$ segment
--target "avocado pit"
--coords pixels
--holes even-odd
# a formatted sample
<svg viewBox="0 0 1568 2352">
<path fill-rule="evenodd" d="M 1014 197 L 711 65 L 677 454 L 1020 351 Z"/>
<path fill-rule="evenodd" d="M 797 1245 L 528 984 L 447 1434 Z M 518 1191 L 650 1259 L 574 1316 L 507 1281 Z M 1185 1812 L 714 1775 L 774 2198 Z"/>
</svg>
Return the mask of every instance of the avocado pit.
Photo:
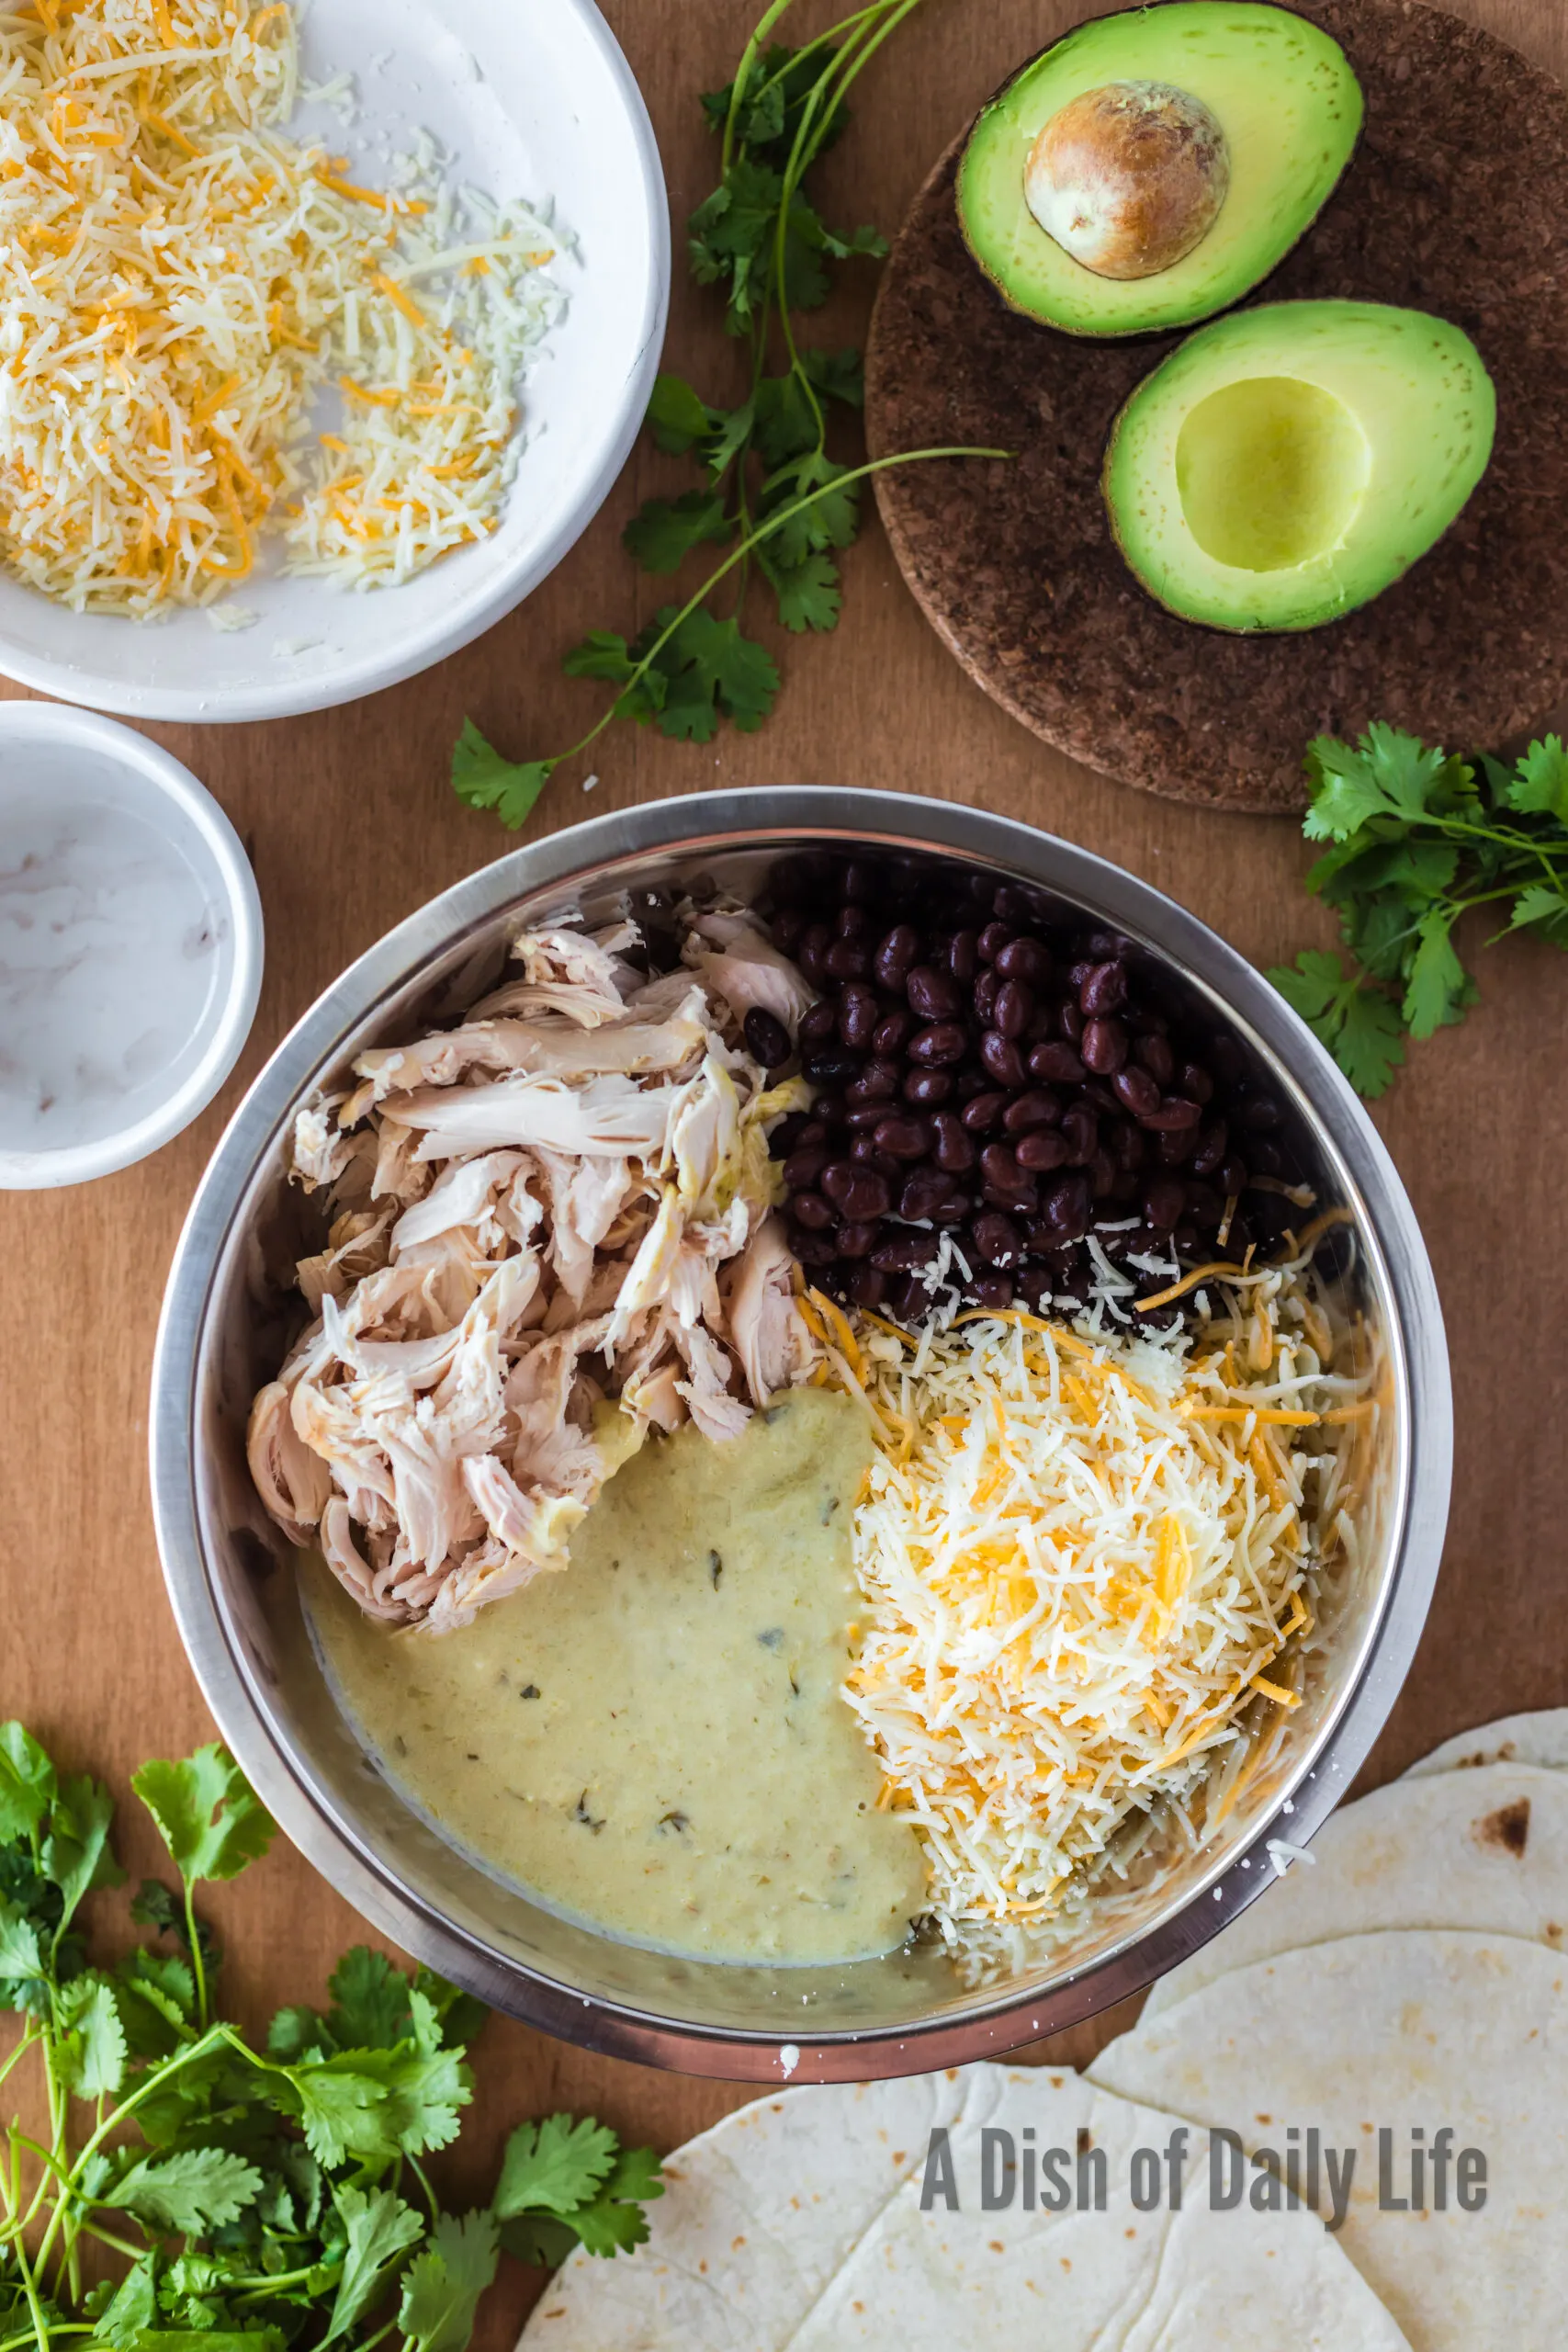
<svg viewBox="0 0 1568 2352">
<path fill-rule="evenodd" d="M 1024 199 L 1033 219 L 1074 260 L 1100 277 L 1133 281 L 1159 275 L 1193 251 L 1214 226 L 1231 185 L 1229 151 L 1222 125 L 1203 100 L 1164 81 L 1112 82 L 1077 96 L 1050 118 L 1032 142 L 1024 167 Z"/>
</svg>

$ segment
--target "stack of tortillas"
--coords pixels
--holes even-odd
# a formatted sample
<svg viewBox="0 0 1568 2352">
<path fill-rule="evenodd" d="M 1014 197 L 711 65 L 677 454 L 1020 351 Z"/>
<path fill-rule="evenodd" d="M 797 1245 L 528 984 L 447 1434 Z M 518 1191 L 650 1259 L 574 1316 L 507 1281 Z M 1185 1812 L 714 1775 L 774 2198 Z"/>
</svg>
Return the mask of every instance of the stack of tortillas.
<svg viewBox="0 0 1568 2352">
<path fill-rule="evenodd" d="M 1443 1746 L 1404 1777 L 1332 1817 L 1311 1856 L 1156 1989 L 1136 2029 L 1106 2048 L 1089 2074 L 985 2066 L 867 2086 L 786 2091 L 745 2109 L 671 2157 L 649 2245 L 611 2263 L 575 2256 L 552 2282 L 525 2330 L 525 2345 L 568 2352 L 811 2352 L 857 2346 L 952 2351 L 1236 2352 L 1549 2352 L 1568 2331 L 1568 1711 L 1510 1719 Z M 1235 2210 L 1213 2209 L 1206 2127 L 1295 2164 L 1314 2131 L 1324 2149 L 1357 2152 L 1336 2232 L 1303 2204 L 1244 2193 Z M 1013 2188 L 1036 2182 L 1035 2151 L 1104 2151 L 1106 2210 L 982 2207 L 985 2132 L 1018 2157 Z M 1176 2124 L 1191 2126 L 1179 2211 L 1169 2209 L 1168 2153 Z M 1163 2169 L 1156 2210 L 1134 2207 L 1135 2150 Z M 930 2155 L 939 2130 L 955 2201 L 938 2186 Z M 1388 2208 L 1380 2205 L 1380 2132 L 1389 2133 Z M 1458 2199 L 1458 2158 L 1478 2151 L 1465 2203 Z M 1436 2211 L 1437 2135 L 1445 2130 L 1444 2206 Z M 1425 2211 L 1412 2206 L 1411 2151 Z"/>
</svg>

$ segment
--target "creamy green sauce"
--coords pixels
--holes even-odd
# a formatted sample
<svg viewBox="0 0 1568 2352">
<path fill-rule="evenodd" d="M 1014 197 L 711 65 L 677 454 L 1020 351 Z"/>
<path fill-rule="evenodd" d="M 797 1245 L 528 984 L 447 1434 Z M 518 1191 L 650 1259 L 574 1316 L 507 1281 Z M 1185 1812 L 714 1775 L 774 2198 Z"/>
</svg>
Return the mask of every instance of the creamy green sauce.
<svg viewBox="0 0 1568 2352">
<path fill-rule="evenodd" d="M 794 1393 L 728 1443 L 712 1444 L 691 1427 L 643 1447 L 610 1480 L 573 1541 L 570 1566 L 482 1611 L 473 1625 L 443 1637 L 379 1626 L 365 1617 L 319 1563 L 307 1574 L 306 1596 L 319 1646 L 342 1703 L 387 1774 L 459 1848 L 553 1906 L 626 1939 L 717 1960 L 810 1963 L 861 1958 L 897 1948 L 925 1903 L 922 1849 L 908 1823 L 874 1809 L 882 1774 L 840 1693 L 859 1595 L 852 1570 L 852 1512 L 872 1450 L 863 1414 L 843 1396 L 813 1388 Z"/>
</svg>

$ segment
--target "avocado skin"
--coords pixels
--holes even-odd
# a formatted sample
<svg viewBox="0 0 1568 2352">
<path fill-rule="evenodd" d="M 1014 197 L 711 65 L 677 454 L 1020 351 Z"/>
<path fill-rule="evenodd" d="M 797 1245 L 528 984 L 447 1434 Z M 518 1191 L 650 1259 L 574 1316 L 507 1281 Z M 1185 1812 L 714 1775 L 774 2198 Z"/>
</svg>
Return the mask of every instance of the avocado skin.
<svg viewBox="0 0 1568 2352">
<path fill-rule="evenodd" d="M 1188 625 L 1225 635 L 1296 635 L 1331 625 L 1381 596 L 1436 546 L 1462 513 L 1490 461 L 1495 429 L 1495 390 L 1483 361 L 1463 330 L 1433 314 L 1354 300 L 1259 304 L 1209 323 L 1184 340 L 1129 395 L 1110 430 L 1100 478 L 1111 540 L 1137 583 L 1153 601 Z M 1259 374 L 1288 376 L 1304 356 L 1301 339 L 1322 324 L 1350 337 L 1349 359 L 1364 363 L 1366 353 L 1354 348 L 1358 335 L 1373 349 L 1391 335 L 1427 331 L 1445 365 L 1467 372 L 1472 438 L 1449 480 L 1435 486 L 1435 513 L 1423 519 L 1388 499 L 1387 470 L 1379 467 L 1381 432 L 1373 440 L 1370 480 L 1340 547 L 1315 560 L 1324 571 L 1321 593 L 1298 609 L 1260 612 L 1271 592 L 1258 582 L 1289 583 L 1298 568 L 1278 572 L 1230 572 L 1239 605 L 1235 613 L 1193 609 L 1173 580 L 1153 576 L 1123 511 L 1116 479 L 1126 444 L 1161 401 L 1162 389 L 1208 348 L 1241 345 L 1246 364 L 1204 382 L 1202 396 Z M 1220 570 L 1199 551 L 1192 578 Z M 1345 404 L 1366 431 L 1369 410 L 1346 398 Z M 1335 560 L 1348 548 L 1355 559 L 1352 577 Z M 1398 424 L 1404 402 L 1394 404 L 1394 439 L 1405 443 Z M 1393 549 L 1380 560 L 1376 543 L 1385 536 Z"/>
<path fill-rule="evenodd" d="M 966 193 L 971 160 L 983 150 L 989 127 L 1001 124 L 1010 98 L 1049 62 L 1070 67 L 1074 53 L 1091 39 L 1102 42 L 1106 27 L 1126 27 L 1128 52 L 1118 67 L 1097 74 L 1097 79 L 1170 79 L 1180 87 L 1179 70 L 1149 64 L 1139 53 L 1136 35 L 1149 21 L 1171 14 L 1213 10 L 1216 17 L 1238 14 L 1225 0 L 1153 0 L 1155 4 L 1086 21 L 1040 50 L 1013 72 L 980 107 L 962 141 L 954 186 L 955 214 L 964 244 L 992 292 L 1010 312 L 1053 331 L 1081 341 L 1146 339 L 1191 327 L 1237 304 L 1271 277 L 1311 229 L 1345 174 L 1359 143 L 1363 117 L 1359 86 L 1339 47 L 1310 22 L 1285 9 L 1243 0 L 1243 14 L 1290 18 L 1337 58 L 1343 72 L 1343 95 L 1353 103 L 1354 120 L 1348 138 L 1342 141 L 1309 209 L 1303 209 L 1286 235 L 1268 243 L 1256 267 L 1246 267 L 1206 297 L 1171 315 L 1140 315 L 1128 305 L 1122 318 L 1076 318 L 1030 298 L 987 252 L 985 232 L 976 225 Z M 1120 282 L 1119 302 L 1132 287 L 1148 288 L 1154 301 L 1174 271 L 1145 279 Z M 1099 280 L 1063 255 L 1067 269 L 1079 283 L 1116 287 L 1117 281 Z M 1020 157 L 1018 206 L 1031 224 L 1025 233 L 1053 243 L 1023 206 Z M 1211 243 L 1225 219 L 1224 212 L 1205 244 Z M 1225 210 L 1236 200 L 1234 187 Z M 1225 110 L 1216 106 L 1223 127 Z"/>
</svg>

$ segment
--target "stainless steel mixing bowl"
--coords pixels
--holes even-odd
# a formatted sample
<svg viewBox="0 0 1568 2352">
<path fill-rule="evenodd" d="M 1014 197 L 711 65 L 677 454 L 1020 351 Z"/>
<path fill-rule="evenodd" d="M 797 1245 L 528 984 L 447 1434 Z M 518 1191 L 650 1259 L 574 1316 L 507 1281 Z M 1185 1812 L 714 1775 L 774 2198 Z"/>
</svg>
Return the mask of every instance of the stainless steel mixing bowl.
<svg viewBox="0 0 1568 2352">
<path fill-rule="evenodd" d="M 602 818 L 513 853 L 443 894 L 355 963 L 299 1022 L 256 1081 L 221 1141 L 193 1204 L 172 1270 L 153 1368 L 152 1483 L 158 1534 L 174 1611 L 210 1707 L 243 1766 L 290 1838 L 355 1906 L 401 1945 L 490 2002 L 568 2039 L 645 2063 L 753 2081 L 851 2079 L 919 2071 L 992 2055 L 1073 2023 L 1143 1985 L 1225 1925 L 1273 1874 L 1269 1840 L 1299 1846 L 1339 1799 L 1382 1723 L 1412 1658 L 1438 1568 L 1450 1478 L 1451 1410 L 1439 1302 L 1416 1223 L 1390 1160 L 1345 1080 L 1274 990 L 1215 935 L 1165 897 L 1077 847 L 977 810 L 881 792 L 781 789 L 695 796 Z M 1358 1472 L 1355 1539 L 1324 1586 L 1296 1711 L 1269 1717 L 1269 1736 L 1228 1815 L 1197 1844 L 1166 1823 L 1052 1963 L 980 1994 L 965 1990 L 938 1950 L 834 1967 L 733 1967 L 631 1947 L 555 1915 L 442 1843 L 378 1773 L 335 1708 L 306 1634 L 288 1555 L 252 1491 L 243 1454 L 247 1405 L 281 1356 L 283 1296 L 274 1274 L 310 1245 L 311 1205 L 285 1182 L 285 1147 L 296 1109 L 370 1046 L 410 1037 L 465 1009 L 492 983 L 519 922 L 579 906 L 592 919 L 611 913 L 622 893 L 712 879 L 754 895 L 774 857 L 810 844 L 931 855 L 1022 881 L 1143 944 L 1196 1020 L 1225 1026 L 1258 1057 L 1283 1106 L 1321 1199 L 1349 1212 L 1347 1283 L 1381 1359 L 1383 1407 Z"/>
</svg>

